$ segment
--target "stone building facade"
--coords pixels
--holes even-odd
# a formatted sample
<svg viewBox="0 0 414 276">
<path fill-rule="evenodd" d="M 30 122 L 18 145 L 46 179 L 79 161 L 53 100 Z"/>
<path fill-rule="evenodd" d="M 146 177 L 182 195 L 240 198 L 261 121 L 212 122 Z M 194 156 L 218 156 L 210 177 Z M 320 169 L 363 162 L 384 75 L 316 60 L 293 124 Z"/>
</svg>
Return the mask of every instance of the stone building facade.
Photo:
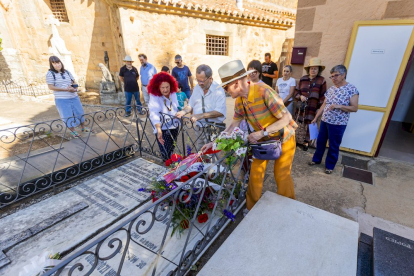
<svg viewBox="0 0 414 276">
<path fill-rule="evenodd" d="M 189 1 L 165 0 L 154 1 L 150 0 L 97 0 L 93 1 L 77 0 L 72 1 L 66 0 L 0 0 L 0 36 L 3 40 L 3 49 L 0 53 L 0 79 L 26 80 L 29 84 L 43 79 L 48 67 L 49 48 L 52 31 L 47 19 L 54 11 L 57 2 L 62 3 L 67 15 L 67 22 L 61 22 L 57 28 L 66 45 L 67 49 L 72 52 L 73 65 L 80 82 L 88 89 L 98 89 L 103 74 L 97 64 L 104 63 L 105 50 L 109 59 L 110 71 L 115 74 L 123 64 L 122 59 L 127 54 L 132 56 L 139 67 L 138 54 L 145 53 L 150 61 L 159 71 L 163 65 L 173 67 L 175 54 L 181 54 L 185 63 L 193 72 L 198 64 L 205 63 L 211 65 L 215 73 L 220 65 L 233 59 L 240 59 L 247 64 L 252 59 L 264 60 L 264 53 L 269 52 L 273 54 L 273 60 L 277 60 L 281 52 L 284 41 L 293 37 L 294 33 L 295 12 L 297 0 L 245 0 L 242 9 L 238 8 L 235 0 Z M 206 51 L 206 35 L 227 37 L 227 51 L 225 55 L 208 55 Z"/>
</svg>

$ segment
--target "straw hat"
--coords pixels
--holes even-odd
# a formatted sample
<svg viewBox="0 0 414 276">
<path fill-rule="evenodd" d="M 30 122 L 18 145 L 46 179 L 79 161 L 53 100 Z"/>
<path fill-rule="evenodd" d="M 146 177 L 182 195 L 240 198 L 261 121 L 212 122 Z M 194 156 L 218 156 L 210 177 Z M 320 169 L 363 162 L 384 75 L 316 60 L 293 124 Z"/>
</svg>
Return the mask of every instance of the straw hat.
<svg viewBox="0 0 414 276">
<path fill-rule="evenodd" d="M 255 71 L 256 70 L 251 70 L 247 71 L 240 60 L 235 60 L 227 63 L 222 66 L 218 69 L 218 72 L 222 82 L 220 85 L 221 87 L 226 85 L 230 83 L 235 80 L 242 78 Z"/>
<path fill-rule="evenodd" d="M 324 67 L 326 66 L 322 65 L 322 62 L 320 58 L 314 57 L 316 58 L 312 58 L 309 60 L 309 64 L 303 68 L 309 68 L 313 66 L 317 66 L 321 67 L 321 71 L 322 71 L 326 68 Z"/>
<path fill-rule="evenodd" d="M 134 62 L 131 57 L 132 56 L 126 55 L 123 61 L 127 61 Z"/>
</svg>

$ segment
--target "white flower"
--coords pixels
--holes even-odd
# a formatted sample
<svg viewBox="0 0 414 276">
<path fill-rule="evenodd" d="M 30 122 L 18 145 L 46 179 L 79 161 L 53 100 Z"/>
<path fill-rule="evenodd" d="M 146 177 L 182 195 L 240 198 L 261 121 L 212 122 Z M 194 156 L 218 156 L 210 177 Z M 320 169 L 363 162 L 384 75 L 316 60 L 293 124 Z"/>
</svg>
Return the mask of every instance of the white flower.
<svg viewBox="0 0 414 276">
<path fill-rule="evenodd" d="M 237 154 L 235 155 L 241 156 L 241 155 L 246 153 L 247 149 L 247 147 L 244 147 L 237 149 L 235 153 Z"/>
<path fill-rule="evenodd" d="M 216 134 L 212 134 L 211 137 L 211 141 L 215 141 L 215 140 L 217 136 Z"/>
<path fill-rule="evenodd" d="M 212 151 L 213 149 L 213 151 L 217 150 L 217 143 L 213 143 Z"/>
<path fill-rule="evenodd" d="M 231 137 L 228 133 L 223 131 L 223 132 L 220 133 L 219 138 L 219 139 L 224 138 L 231 138 Z"/>
</svg>

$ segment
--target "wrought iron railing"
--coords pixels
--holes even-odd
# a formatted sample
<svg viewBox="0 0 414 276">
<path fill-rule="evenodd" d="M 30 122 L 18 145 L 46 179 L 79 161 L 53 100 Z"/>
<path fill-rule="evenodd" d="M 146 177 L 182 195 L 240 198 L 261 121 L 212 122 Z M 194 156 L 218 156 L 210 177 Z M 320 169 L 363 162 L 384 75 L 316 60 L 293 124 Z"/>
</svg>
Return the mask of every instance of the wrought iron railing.
<svg viewBox="0 0 414 276">
<path fill-rule="evenodd" d="M 114 275 L 185 275 L 193 265 L 220 233 L 223 228 L 232 220 L 244 203 L 247 178 L 243 172 L 241 166 L 228 165 L 225 156 L 216 162 L 205 167 L 203 171 L 189 180 L 178 185 L 178 187 L 129 218 L 115 226 L 104 235 L 96 239 L 64 258 L 62 262 L 44 275 L 91 275 L 103 267 L 112 271 Z M 189 228 L 179 234 L 173 234 L 177 245 L 168 247 L 167 240 L 171 237 L 173 226 L 173 216 L 178 212 L 184 216 Z M 203 225 L 197 221 L 200 209 L 206 194 L 213 198 L 214 207 L 209 213 L 209 220 Z M 151 261 L 148 268 L 141 270 L 147 263 L 140 263 L 136 266 L 136 260 L 141 260 L 145 255 L 147 259 L 149 254 Z M 190 203 L 195 206 L 187 217 L 188 211 L 184 210 Z M 219 183 L 213 189 L 211 182 Z M 174 248 L 174 253 L 167 251 Z M 151 231 L 157 232 L 152 236 Z M 242 161 L 240 157 L 237 161 Z"/>
<path fill-rule="evenodd" d="M 53 90 L 52 92 L 48 87 L 46 83 L 40 83 L 32 85 L 28 85 L 23 83 L 21 84 L 15 82 L 10 80 L 2 80 L 4 81 L 0 81 L 0 93 L 4 93 L 17 95 L 32 96 L 36 97 L 39 96 L 53 94 Z"/>
<path fill-rule="evenodd" d="M 138 151 L 139 155 L 148 154 L 154 157 L 162 158 L 161 150 L 157 143 L 148 109 L 144 107 L 133 108 L 132 116 L 125 117 L 127 110 L 123 107 L 109 109 L 86 114 L 80 118 L 68 118 L 66 122 L 60 119 L 0 130 L 0 209 L 21 200 L 61 184 L 82 175 L 131 155 Z M 196 142 L 202 138 L 206 142 L 211 133 L 217 133 L 222 129 L 206 123 L 203 128 L 186 118 L 179 119 L 168 115 L 163 115 L 163 125 L 169 124 L 178 127 L 175 151 L 185 156 L 188 146 L 195 152 L 201 149 Z M 71 139 L 71 132 L 67 122 L 77 125 L 83 122 L 84 126 L 88 128 L 93 132 L 82 133 L 81 137 L 75 140 Z M 169 135 L 172 131 L 168 130 Z"/>
<path fill-rule="evenodd" d="M 244 203 L 248 172 L 244 171 L 240 165 L 243 160 L 240 156 L 235 162 L 228 164 L 226 156 L 210 155 L 209 161 L 198 175 L 183 183 L 175 182 L 176 188 L 153 203 L 147 203 L 97 238 L 93 239 L 81 248 L 73 252 L 63 252 L 64 260 L 57 266 L 43 275 L 89 275 L 100 272 L 103 266 L 111 268 L 118 275 L 138 275 L 142 274 L 163 275 L 184 275 L 230 221 Z M 125 157 L 135 154 L 163 159 L 162 151 L 166 149 L 158 145 L 148 108 L 139 106 L 132 108 L 132 116 L 126 117 L 125 108 L 114 108 L 87 114 L 80 118 L 71 118 L 87 127 L 94 132 L 83 133 L 79 139 L 70 139 L 68 121 L 56 120 L 8 129 L 0 131 L 0 148 L 2 156 L 0 182 L 0 206 L 4 207 L 98 168 L 111 164 Z M 193 123 L 189 118 L 178 118 L 162 113 L 162 126 L 167 134 L 174 139 L 174 152 L 186 155 L 190 152 L 198 152 L 201 146 L 224 129 L 212 124 Z M 209 220 L 203 224 L 196 220 L 207 195 L 214 206 L 209 212 Z M 184 216 L 189 229 L 172 235 L 174 216 L 179 213 Z M 136 263 L 142 255 L 151 259 L 151 264 L 144 269 L 145 263 Z M 172 249 L 169 245 L 172 239 L 179 241 Z M 186 209 L 191 200 L 192 208 Z M 49 159 L 48 163 L 43 163 L 42 159 Z"/>
</svg>

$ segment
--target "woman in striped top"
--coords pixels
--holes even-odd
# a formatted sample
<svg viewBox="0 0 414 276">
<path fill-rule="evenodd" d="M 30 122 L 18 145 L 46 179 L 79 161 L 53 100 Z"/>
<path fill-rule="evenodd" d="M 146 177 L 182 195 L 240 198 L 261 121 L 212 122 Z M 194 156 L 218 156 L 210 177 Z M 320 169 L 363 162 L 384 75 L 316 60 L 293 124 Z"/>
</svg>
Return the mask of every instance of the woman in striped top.
<svg viewBox="0 0 414 276">
<path fill-rule="evenodd" d="M 77 93 L 77 85 L 71 73 L 65 69 L 63 64 L 59 58 L 55 56 L 51 56 L 49 59 L 49 64 L 50 68 L 46 76 L 46 81 L 50 90 L 52 90 L 55 98 L 55 103 L 60 116 L 70 130 L 70 134 L 75 138 L 79 138 L 79 133 L 74 129 L 80 124 L 83 132 L 89 132 L 90 130 L 84 126 L 84 111 Z"/>
</svg>

